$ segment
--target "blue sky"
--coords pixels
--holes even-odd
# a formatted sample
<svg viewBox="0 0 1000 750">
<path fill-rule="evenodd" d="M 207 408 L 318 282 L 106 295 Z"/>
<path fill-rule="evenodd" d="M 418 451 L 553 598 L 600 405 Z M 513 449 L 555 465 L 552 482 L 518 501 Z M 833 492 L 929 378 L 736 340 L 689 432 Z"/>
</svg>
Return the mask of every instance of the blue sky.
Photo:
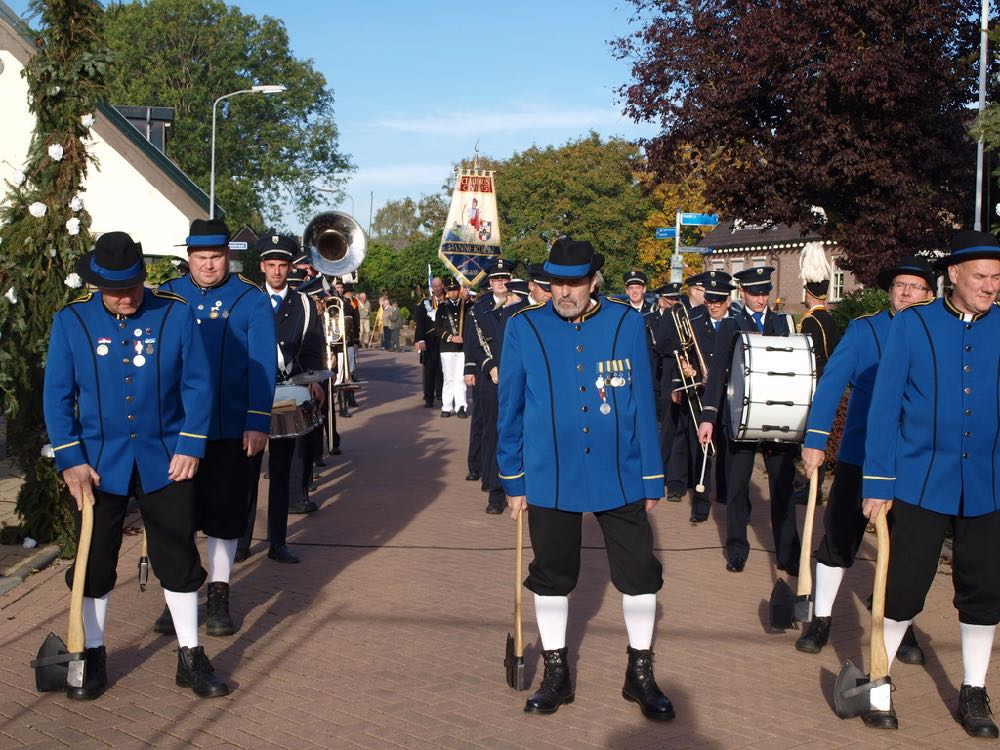
<svg viewBox="0 0 1000 750">
<path fill-rule="evenodd" d="M 605 136 L 615 135 L 633 138 L 655 134 L 653 126 L 635 124 L 621 115 L 615 88 L 628 80 L 628 65 L 612 57 L 607 42 L 630 31 L 632 8 L 623 0 L 509 0 L 478 5 L 444 0 L 371 0 L 365 2 L 334 0 L 243 0 L 233 3 L 247 13 L 282 18 L 288 29 L 291 46 L 296 57 L 311 59 L 335 93 L 335 117 L 341 132 L 340 148 L 351 155 L 357 169 L 345 188 L 351 196 L 340 205 L 367 225 L 370 197 L 374 195 L 374 210 L 389 200 L 437 192 L 449 175 L 451 164 L 471 155 L 478 139 L 480 152 L 502 159 L 533 145 L 559 145 L 594 130 Z M 23 12 L 27 2 L 7 0 L 15 11 Z M 498 190 L 502 190 L 502 174 L 497 176 Z"/>
</svg>

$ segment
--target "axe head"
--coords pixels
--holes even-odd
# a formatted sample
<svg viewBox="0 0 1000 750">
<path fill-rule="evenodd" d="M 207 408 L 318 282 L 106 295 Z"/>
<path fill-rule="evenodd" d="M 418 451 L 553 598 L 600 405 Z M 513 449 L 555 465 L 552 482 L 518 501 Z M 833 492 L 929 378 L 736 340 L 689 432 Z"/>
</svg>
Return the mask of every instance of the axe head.
<svg viewBox="0 0 1000 750">
<path fill-rule="evenodd" d="M 68 665 L 75 661 L 84 659 L 84 654 L 70 654 L 63 640 L 55 634 L 50 632 L 37 653 L 36 659 L 31 661 L 30 666 L 35 669 L 36 689 L 40 692 L 47 692 L 63 690 L 68 683 Z"/>
<path fill-rule="evenodd" d="M 891 682 L 890 676 L 886 676 L 873 681 L 849 660 L 843 666 L 835 684 L 834 700 L 836 713 L 841 718 L 851 718 L 856 717 L 871 710 L 871 703 L 870 694 L 872 689 Z"/>
<path fill-rule="evenodd" d="M 805 595 L 796 595 L 794 601 L 794 612 L 793 617 L 796 622 L 805 623 L 811 622 L 814 616 L 813 605 L 813 598 L 810 593 Z"/>
<path fill-rule="evenodd" d="M 138 565 L 138 580 L 140 591 L 144 592 L 146 590 L 148 582 L 149 565 L 148 556 L 141 556 Z"/>
<path fill-rule="evenodd" d="M 770 626 L 775 629 L 788 629 L 793 627 L 796 603 L 796 599 L 791 589 L 783 579 L 779 578 L 775 583 L 770 596 L 769 607 Z"/>
<path fill-rule="evenodd" d="M 506 653 L 504 662 L 506 673 L 507 684 L 513 689 L 520 691 L 528 688 L 525 673 L 524 657 L 515 655 L 514 639 L 512 635 L 508 632 L 506 643 Z"/>
</svg>

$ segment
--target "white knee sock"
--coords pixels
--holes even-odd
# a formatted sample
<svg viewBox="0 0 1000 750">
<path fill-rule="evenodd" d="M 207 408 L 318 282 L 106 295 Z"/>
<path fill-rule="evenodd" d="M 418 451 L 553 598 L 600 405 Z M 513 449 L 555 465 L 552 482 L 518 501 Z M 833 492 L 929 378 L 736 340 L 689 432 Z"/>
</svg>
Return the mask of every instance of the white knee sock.
<svg viewBox="0 0 1000 750">
<path fill-rule="evenodd" d="M 906 632 L 912 621 L 896 621 L 889 618 L 884 618 L 884 642 L 890 670 L 897 650 Z M 886 711 L 891 709 L 891 684 L 886 684 L 872 689 L 870 695 L 870 701 L 872 709 Z"/>
<path fill-rule="evenodd" d="M 973 625 L 960 622 L 962 652 L 964 671 L 963 683 L 975 687 L 985 687 L 985 678 L 989 665 L 996 626 Z"/>
<path fill-rule="evenodd" d="M 83 615 L 85 639 L 85 648 L 94 648 L 104 645 L 104 635 L 109 593 L 99 598 L 84 597 L 82 609 Z"/>
<path fill-rule="evenodd" d="M 557 650 L 565 647 L 565 638 L 568 619 L 568 596 L 542 596 L 535 594 L 534 599 L 536 615 L 536 619 L 543 650 Z"/>
<path fill-rule="evenodd" d="M 622 599 L 623 613 L 630 645 L 633 649 L 640 650 L 650 649 L 654 628 L 656 608 L 656 594 L 630 595 L 623 594 Z"/>
<path fill-rule="evenodd" d="M 229 581 L 238 541 L 237 539 L 220 539 L 212 537 L 207 537 L 207 547 L 208 581 L 228 583 Z"/>
<path fill-rule="evenodd" d="M 816 566 L 814 600 L 814 613 L 816 617 L 829 617 L 832 613 L 832 607 L 845 573 L 845 568 L 828 566 L 818 562 Z"/>
<path fill-rule="evenodd" d="M 198 592 L 176 592 L 163 589 L 164 597 L 170 610 L 179 646 L 193 648 L 199 646 L 198 635 L 197 609 L 198 605 Z"/>
</svg>

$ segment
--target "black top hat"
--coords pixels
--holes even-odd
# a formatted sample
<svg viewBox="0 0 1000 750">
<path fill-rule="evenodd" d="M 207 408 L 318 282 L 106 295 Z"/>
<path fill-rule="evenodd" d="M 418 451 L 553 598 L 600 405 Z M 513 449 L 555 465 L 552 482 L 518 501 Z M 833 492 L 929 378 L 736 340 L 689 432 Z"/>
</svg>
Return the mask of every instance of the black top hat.
<svg viewBox="0 0 1000 750">
<path fill-rule="evenodd" d="M 604 266 L 604 256 L 595 252 L 592 245 L 589 241 L 577 241 L 567 236 L 563 236 L 552 245 L 549 255 L 543 266 L 544 270 L 549 276 L 551 280 L 574 280 L 591 276 Z"/>
<path fill-rule="evenodd" d="M 486 266 L 485 271 L 486 275 L 490 278 L 511 278 L 516 263 L 499 257 Z"/>
<path fill-rule="evenodd" d="M 878 273 L 876 279 L 877 286 L 882 289 L 888 291 L 895 277 L 901 275 L 911 275 L 921 277 L 932 290 L 936 288 L 937 274 L 927 259 L 917 256 L 907 256 L 902 259 L 894 266 L 882 269 Z"/>
<path fill-rule="evenodd" d="M 770 292 L 772 288 L 771 279 L 771 275 L 775 269 L 772 267 L 764 266 L 762 267 L 752 267 L 736 273 L 732 276 L 739 284 L 744 289 L 751 292 Z"/>
<path fill-rule="evenodd" d="M 624 284 L 626 287 L 632 284 L 637 284 L 648 285 L 648 275 L 640 270 L 631 270 L 623 274 Z"/>
<path fill-rule="evenodd" d="M 292 237 L 287 235 L 267 234 L 260 237 L 255 244 L 255 248 L 258 252 L 260 260 L 282 260 L 290 262 L 299 255 L 299 243 Z"/>
<path fill-rule="evenodd" d="M 706 301 L 723 301 L 728 298 L 735 287 L 730 283 L 728 279 L 708 277 L 704 283 Z M 730 275 L 724 274 L 728 277 Z"/>
<path fill-rule="evenodd" d="M 934 265 L 938 270 L 942 270 L 949 266 L 969 260 L 984 259 L 1000 259 L 1000 243 L 994 235 L 984 232 L 969 230 L 961 230 L 955 234 L 950 243 L 950 254 L 935 261 Z"/>
<path fill-rule="evenodd" d="M 193 250 L 213 248 L 227 248 L 230 237 L 230 232 L 224 221 L 217 219 L 194 219 L 191 224 L 188 237 L 185 242 L 189 252 Z"/>
<path fill-rule="evenodd" d="M 125 232 L 114 231 L 103 234 L 96 242 L 93 250 L 85 254 L 77 261 L 75 271 L 87 284 L 106 289 L 128 289 L 142 284 L 146 277 L 146 268 L 143 258 L 141 244 L 136 242 Z"/>
</svg>

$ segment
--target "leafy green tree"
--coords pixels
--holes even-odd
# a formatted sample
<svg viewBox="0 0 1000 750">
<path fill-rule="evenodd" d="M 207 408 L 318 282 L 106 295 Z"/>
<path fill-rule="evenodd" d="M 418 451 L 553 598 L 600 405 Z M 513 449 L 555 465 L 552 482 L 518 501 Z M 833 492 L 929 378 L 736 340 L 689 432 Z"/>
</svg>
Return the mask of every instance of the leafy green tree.
<svg viewBox="0 0 1000 750">
<path fill-rule="evenodd" d="M 28 83 L 30 109 L 36 118 L 23 175 L 10 182 L 0 216 L 0 292 L 0 382 L 7 425 L 7 441 L 24 476 L 16 506 L 25 533 L 43 542 L 59 541 L 65 553 L 73 547 L 73 528 L 70 497 L 59 479 L 52 459 L 41 457 L 47 442 L 41 397 L 51 322 L 57 309 L 82 291 L 80 278 L 73 273 L 76 260 L 91 247 L 90 217 L 83 205 L 82 183 L 93 157 L 86 152 L 96 103 L 105 98 L 105 76 L 109 60 L 101 35 L 103 12 L 95 0 L 33 0 L 29 10 L 42 21 L 34 43 L 37 50 L 23 71 Z"/>
<path fill-rule="evenodd" d="M 412 198 L 407 197 L 400 200 L 392 200 L 383 205 L 376 213 L 372 224 L 372 237 L 384 242 L 409 242 L 421 236 L 420 225 L 421 225 L 417 204 Z"/>
<path fill-rule="evenodd" d="M 212 106 L 217 97 L 258 84 L 283 84 L 288 90 L 280 95 L 241 95 L 221 102 L 217 108 L 216 147 L 216 198 L 233 226 L 247 224 L 259 231 L 281 215 L 283 206 L 290 201 L 303 222 L 331 199 L 314 191 L 313 182 L 340 189 L 352 167 L 348 157 L 339 151 L 333 93 L 309 60 L 298 60 L 292 55 L 284 22 L 268 16 L 257 18 L 217 0 L 138 0 L 127 4 L 115 3 L 107 5 L 107 38 L 116 60 L 109 78 L 110 99 L 115 104 L 174 106 L 177 116 L 168 149 L 170 155 L 201 188 L 209 191 Z"/>
</svg>

